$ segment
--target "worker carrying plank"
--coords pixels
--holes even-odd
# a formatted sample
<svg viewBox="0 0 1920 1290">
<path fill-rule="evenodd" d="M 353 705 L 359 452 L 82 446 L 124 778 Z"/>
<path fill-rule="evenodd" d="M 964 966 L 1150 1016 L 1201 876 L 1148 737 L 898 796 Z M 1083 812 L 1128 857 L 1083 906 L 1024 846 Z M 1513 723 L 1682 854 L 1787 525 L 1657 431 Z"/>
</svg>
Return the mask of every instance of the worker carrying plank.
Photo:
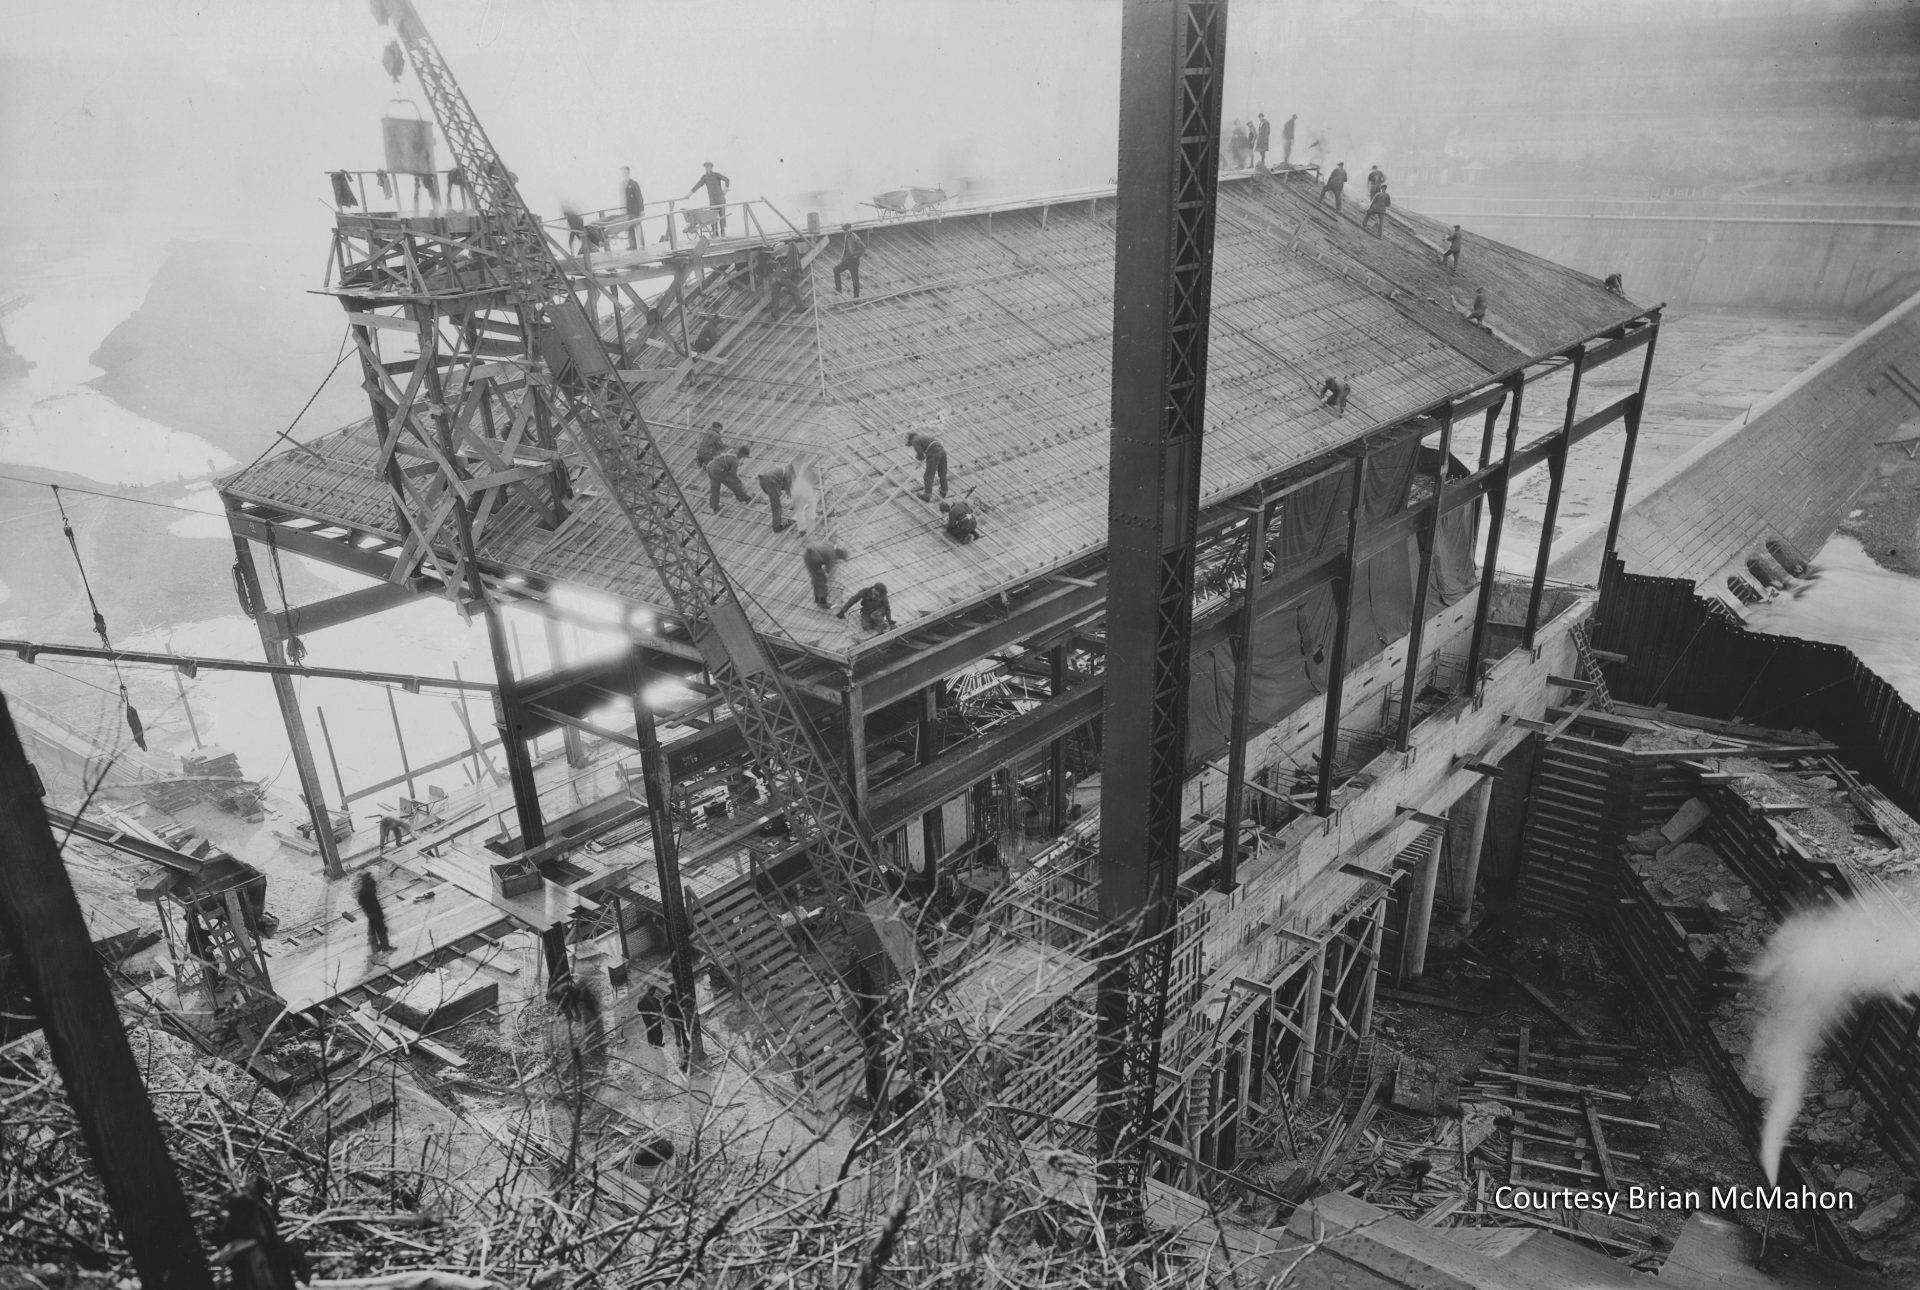
<svg viewBox="0 0 1920 1290">
<path fill-rule="evenodd" d="M 855 232 L 851 223 L 843 224 L 841 258 L 834 269 L 834 282 L 836 295 L 841 292 L 842 275 L 851 274 L 852 296 L 857 300 L 860 295 L 860 268 L 865 248 L 863 239 Z"/>
<path fill-rule="evenodd" d="M 1386 213 L 1392 202 L 1384 182 L 1372 195 L 1368 209 L 1362 220 L 1362 226 L 1364 230 L 1371 224 L 1375 237 L 1383 236 Z"/>
<path fill-rule="evenodd" d="M 1329 173 L 1323 185 L 1318 201 L 1323 204 L 1327 194 L 1332 193 L 1337 215 L 1341 212 L 1344 188 L 1348 177 L 1343 161 L 1336 164 L 1335 168 Z"/>
<path fill-rule="evenodd" d="M 1462 240 L 1461 225 L 1455 224 L 1445 240 L 1445 249 L 1440 258 L 1441 265 L 1450 267 L 1452 271 L 1457 271 L 1459 266 Z"/>
<path fill-rule="evenodd" d="M 727 450 L 723 434 L 723 423 L 715 419 L 702 435 L 696 447 L 695 456 L 696 464 L 703 472 L 712 460 Z"/>
<path fill-rule="evenodd" d="M 916 460 L 924 462 L 923 488 L 920 494 L 922 500 L 931 501 L 933 488 L 937 476 L 941 498 L 948 496 L 948 464 L 947 453 L 943 445 L 931 436 L 916 432 L 909 432 L 906 437 L 907 445 L 914 449 Z"/>
<path fill-rule="evenodd" d="M 782 466 L 771 466 L 757 475 L 757 480 L 770 505 L 772 529 L 776 533 L 781 532 L 793 525 L 793 519 L 786 516 L 783 510 L 783 499 L 790 499 L 793 491 L 796 475 L 795 467 L 790 463 Z"/>
<path fill-rule="evenodd" d="M 824 539 L 817 539 L 807 543 L 803 550 L 803 563 L 810 581 L 815 603 L 822 608 L 830 608 L 829 593 L 829 576 L 834 565 L 850 556 L 847 549 Z"/>
<path fill-rule="evenodd" d="M 890 629 L 894 626 L 887 589 L 884 583 L 877 582 L 853 593 L 837 612 L 836 617 L 845 618 L 847 612 L 855 603 L 859 603 L 861 623 L 869 631 L 880 631 Z"/>
<path fill-rule="evenodd" d="M 975 508 L 965 498 L 951 502 L 942 501 L 938 507 L 945 515 L 945 532 L 947 536 L 963 544 L 969 543 L 979 536 Z"/>
<path fill-rule="evenodd" d="M 1336 376 L 1327 376 L 1319 392 L 1319 400 L 1321 404 L 1334 410 L 1337 416 L 1343 417 L 1350 394 L 1350 383 Z"/>
<path fill-rule="evenodd" d="M 713 513 L 718 514 L 722 488 L 729 488 L 741 502 L 751 504 L 752 498 L 743 487 L 739 473 L 739 466 L 749 455 L 748 445 L 741 445 L 737 449 L 720 453 L 709 462 L 706 467 L 710 485 L 710 503 Z"/>
</svg>

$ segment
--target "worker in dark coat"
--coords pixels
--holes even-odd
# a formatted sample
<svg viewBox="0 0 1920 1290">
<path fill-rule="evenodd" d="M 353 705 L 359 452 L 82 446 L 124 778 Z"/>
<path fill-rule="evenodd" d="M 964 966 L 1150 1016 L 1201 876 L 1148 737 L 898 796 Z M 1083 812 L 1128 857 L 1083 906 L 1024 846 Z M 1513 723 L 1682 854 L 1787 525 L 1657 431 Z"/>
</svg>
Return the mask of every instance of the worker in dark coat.
<svg viewBox="0 0 1920 1290">
<path fill-rule="evenodd" d="M 806 544 L 803 553 L 803 562 L 809 578 L 815 602 L 820 608 L 830 608 L 829 594 L 829 574 L 836 563 L 849 557 L 848 549 L 819 538 Z"/>
<path fill-rule="evenodd" d="M 1608 274 L 1603 281 L 1604 288 L 1609 292 L 1618 296 L 1624 297 L 1623 277 L 1619 272 Z"/>
<path fill-rule="evenodd" d="M 1371 224 L 1375 237 L 1383 236 L 1386 213 L 1391 204 L 1391 196 L 1384 185 L 1374 191 L 1367 211 L 1362 220 L 1362 226 L 1364 230 Z"/>
<path fill-rule="evenodd" d="M 632 179 L 630 167 L 622 166 L 621 171 L 623 179 L 622 192 L 625 214 L 630 223 L 627 229 L 630 249 L 637 249 L 639 236 L 639 220 L 644 212 L 644 201 L 642 191 L 636 180 Z"/>
<path fill-rule="evenodd" d="M 1449 266 L 1455 272 L 1459 267 L 1462 239 L 1461 225 L 1455 224 L 1446 239 L 1444 249 L 1439 262 L 1444 266 Z"/>
<path fill-rule="evenodd" d="M 794 521 L 783 513 L 783 498 L 790 500 L 795 480 L 795 469 L 791 463 L 776 467 L 771 467 L 759 473 L 757 480 L 771 507 L 772 529 L 778 533 L 793 525 Z"/>
<path fill-rule="evenodd" d="M 884 583 L 876 583 L 853 593 L 835 615 L 844 618 L 848 610 L 857 602 L 860 606 L 862 623 L 869 631 L 882 631 L 893 627 L 887 588 Z"/>
<path fill-rule="evenodd" d="M 637 1011 L 641 1020 L 647 1044 L 656 1047 L 663 1047 L 665 1042 L 664 1028 L 665 1014 L 662 997 L 657 988 L 650 986 L 637 1001 Z"/>
<path fill-rule="evenodd" d="M 1484 286 L 1479 286 L 1476 290 L 1470 310 L 1467 316 L 1468 320 L 1476 325 L 1484 327 L 1489 302 Z"/>
<path fill-rule="evenodd" d="M 1258 114 L 1254 146 L 1259 166 L 1264 170 L 1271 137 L 1271 125 L 1263 112 Z"/>
<path fill-rule="evenodd" d="M 853 229 L 853 224 L 843 224 L 841 258 L 834 269 L 834 281 L 836 294 L 841 292 L 842 275 L 851 274 L 852 295 L 855 300 L 860 297 L 860 267 L 864 252 L 864 241 Z"/>
<path fill-rule="evenodd" d="M 937 477 L 941 498 L 948 496 L 947 455 L 943 445 L 937 440 L 928 435 L 911 432 L 906 437 L 907 445 L 914 449 L 916 460 L 924 462 L 923 488 L 921 494 L 922 500 L 932 500 L 932 491 Z"/>
<path fill-rule="evenodd" d="M 370 872 L 362 872 L 356 884 L 356 900 L 366 920 L 370 949 L 374 953 L 385 953 L 394 950 L 388 938 L 386 921 L 380 900 L 376 881 Z"/>
<path fill-rule="evenodd" d="M 679 990 L 670 986 L 664 998 L 663 1011 L 665 1019 L 671 1025 L 676 1047 L 679 1064 L 682 1071 L 687 1070 L 689 1053 L 689 1035 L 686 1015 L 682 1007 Z"/>
<path fill-rule="evenodd" d="M 710 503 L 713 513 L 718 514 L 722 488 L 730 489 L 741 502 L 751 504 L 752 498 L 743 487 L 739 472 L 740 463 L 750 455 L 747 444 L 730 451 L 723 451 L 707 463 L 706 468 L 710 484 Z"/>
<path fill-rule="evenodd" d="M 945 515 L 945 532 L 947 536 L 963 544 L 969 543 L 979 536 L 978 525 L 974 508 L 968 501 L 963 499 L 950 502 L 941 502 L 938 507 Z"/>
<path fill-rule="evenodd" d="M 771 306 L 776 317 L 781 315 L 783 297 L 790 298 L 793 308 L 798 309 L 805 307 L 801 284 L 806 272 L 804 259 L 805 245 L 798 239 L 789 239 L 779 257 L 773 272 Z"/>
<path fill-rule="evenodd" d="M 1283 153 L 1283 166 L 1290 164 L 1291 149 L 1294 143 L 1297 119 L 1297 113 L 1291 116 L 1283 123 L 1281 134 Z"/>
<path fill-rule="evenodd" d="M 1335 411 L 1336 415 L 1343 417 L 1350 394 L 1350 383 L 1336 376 L 1328 376 L 1324 381 L 1319 393 L 1319 402 Z"/>
<path fill-rule="evenodd" d="M 1334 199 L 1337 215 L 1342 210 L 1343 192 L 1348 176 L 1343 162 L 1339 162 L 1327 176 L 1320 195 L 1320 201 L 1324 202 L 1325 196 L 1331 192 Z"/>
<path fill-rule="evenodd" d="M 695 457 L 696 465 L 703 471 L 714 458 L 728 450 L 723 437 L 723 424 L 717 420 L 710 423 L 708 428 L 702 435 L 696 447 Z"/>
<path fill-rule="evenodd" d="M 706 191 L 707 202 L 718 214 L 720 236 L 726 236 L 726 198 L 731 179 L 715 170 L 712 161 L 704 162 L 704 172 L 688 192 L 689 196 L 703 187 Z"/>
</svg>

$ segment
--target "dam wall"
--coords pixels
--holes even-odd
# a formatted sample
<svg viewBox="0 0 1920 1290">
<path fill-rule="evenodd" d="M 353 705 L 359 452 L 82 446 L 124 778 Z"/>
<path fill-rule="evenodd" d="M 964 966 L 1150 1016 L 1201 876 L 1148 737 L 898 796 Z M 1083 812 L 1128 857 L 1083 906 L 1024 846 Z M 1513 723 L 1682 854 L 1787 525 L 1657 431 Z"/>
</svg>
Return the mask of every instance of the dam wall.
<svg viewBox="0 0 1920 1290">
<path fill-rule="evenodd" d="M 1840 314 L 1871 321 L 1920 289 L 1920 202 L 1862 202 L 1569 199 L 1469 196 L 1455 189 L 1397 199 L 1415 211 L 1600 277 L 1621 272 L 1631 298 L 1694 307 L 1733 307 Z"/>
<path fill-rule="evenodd" d="M 1767 554 L 1767 539 L 1783 540 L 1808 557 L 1818 551 L 1844 519 L 1855 497 L 1903 426 L 1920 427 L 1920 293 L 1916 293 L 1658 474 L 1631 483 L 1618 546 L 1626 573 L 1690 580 L 1708 594 L 1731 600 L 1725 580 L 1728 573 L 1745 574 L 1748 557 Z M 1554 576 L 1591 582 L 1598 579 L 1605 536 L 1601 531 L 1574 546 L 1554 560 Z"/>
</svg>

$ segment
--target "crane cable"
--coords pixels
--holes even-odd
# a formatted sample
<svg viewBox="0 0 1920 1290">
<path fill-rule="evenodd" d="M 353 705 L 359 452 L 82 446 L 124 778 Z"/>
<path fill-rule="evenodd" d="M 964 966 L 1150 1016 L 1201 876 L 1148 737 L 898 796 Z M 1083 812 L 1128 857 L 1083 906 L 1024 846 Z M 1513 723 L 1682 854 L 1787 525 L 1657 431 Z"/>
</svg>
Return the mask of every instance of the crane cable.
<svg viewBox="0 0 1920 1290">
<path fill-rule="evenodd" d="M 104 648 L 111 654 L 113 649 L 106 622 L 92 590 L 71 519 L 66 511 L 60 488 L 56 485 L 49 485 L 61 517 L 64 533 L 75 560 L 92 615 L 92 625 Z M 117 658 L 113 658 L 112 663 L 128 726 L 135 744 L 143 751 L 148 750 L 143 723 L 137 710 L 132 703 L 124 676 Z"/>
<path fill-rule="evenodd" d="M 285 588 L 279 549 L 271 525 L 267 525 L 267 536 L 271 565 L 282 610 L 282 618 L 291 628 L 291 608 Z M 289 662 L 296 666 L 301 666 L 309 652 L 300 638 L 289 630 L 282 644 Z"/>
</svg>

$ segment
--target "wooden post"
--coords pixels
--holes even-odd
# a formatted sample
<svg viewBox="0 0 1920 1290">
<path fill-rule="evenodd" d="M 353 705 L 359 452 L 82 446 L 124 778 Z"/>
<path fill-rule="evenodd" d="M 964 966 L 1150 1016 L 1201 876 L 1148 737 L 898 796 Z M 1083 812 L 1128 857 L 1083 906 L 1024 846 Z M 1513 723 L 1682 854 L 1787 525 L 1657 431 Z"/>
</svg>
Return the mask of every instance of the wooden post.
<svg viewBox="0 0 1920 1290">
<path fill-rule="evenodd" d="M 1409 749 L 1432 572 L 1445 496 L 1452 441 L 1453 407 L 1449 402 L 1442 412 L 1431 512 L 1420 534 L 1420 558 L 1418 566 L 1397 729 L 1396 747 L 1403 752 Z"/>
<path fill-rule="evenodd" d="M 61 856 L 5 700 L 0 695 L 0 927 L 44 1027 L 48 1045 L 142 1284 L 153 1289 L 202 1290 L 213 1283 L 190 1211 Z"/>
<path fill-rule="evenodd" d="M 1401 958 L 1401 972 L 1404 979 L 1417 979 L 1423 974 L 1442 851 L 1445 844 L 1445 834 L 1441 833 L 1434 841 L 1422 863 L 1409 907 Z"/>
<path fill-rule="evenodd" d="M 1656 310 L 1649 324 L 1652 330 L 1646 342 L 1642 373 L 1635 401 L 1625 417 L 1622 458 L 1613 498 L 1601 567 L 1608 567 L 1614 554 L 1624 514 L 1625 500 L 1630 480 L 1638 434 L 1647 397 L 1660 323 L 1660 315 Z"/>
<path fill-rule="evenodd" d="M 1324 940 L 1316 949 L 1302 998 L 1301 1037 L 1301 1053 L 1295 1076 L 1294 1102 L 1303 1102 L 1311 1096 L 1314 1083 L 1314 1070 L 1326 969 L 1327 946 Z"/>
<path fill-rule="evenodd" d="M 204 746 L 180 671 L 176 668 L 173 675 L 185 719 L 188 725 L 196 750 L 200 749 Z"/>
<path fill-rule="evenodd" d="M 333 832 L 333 823 L 327 807 L 292 677 L 277 671 L 270 677 L 288 740 L 293 761 L 314 832 L 314 838 L 327 878 L 343 878 L 345 870 Z M 289 662 L 283 643 L 275 631 L 248 540 L 237 533 L 233 533 L 236 567 L 259 631 L 267 662 L 283 665 Z"/>
<path fill-rule="evenodd" d="M 323 708 L 315 707 L 329 761 L 343 809 L 348 809 L 347 793 L 337 760 L 336 754 Z"/>
<path fill-rule="evenodd" d="M 641 747 L 642 769 L 657 876 L 667 929 L 673 986 L 686 1025 L 689 1062 L 704 1062 L 696 998 L 693 964 L 695 953 L 687 917 L 672 818 L 671 771 L 661 749 L 653 715 L 644 698 L 647 681 L 644 651 L 636 641 L 633 645 L 631 680 L 637 738 Z"/>
<path fill-rule="evenodd" d="M 1494 780 L 1483 777 L 1472 792 L 1474 812 L 1469 843 L 1463 867 L 1464 891 L 1458 923 L 1464 927 L 1471 923 L 1476 885 L 1490 813 Z"/>
<path fill-rule="evenodd" d="M 854 810 L 863 819 L 867 811 L 869 786 L 864 698 L 863 689 L 856 683 L 850 681 L 844 694 L 843 707 L 846 725 L 846 740 L 849 773 L 848 782 L 852 792 Z"/>
<path fill-rule="evenodd" d="M 1478 695 L 1483 688 L 1482 667 L 1484 661 L 1488 620 L 1490 616 L 1513 460 L 1517 445 L 1525 385 L 1516 378 L 1512 391 L 1501 469 L 1491 482 L 1487 495 L 1490 514 L 1487 542 L 1467 663 L 1467 681 L 1472 693 Z"/>
<path fill-rule="evenodd" d="M 1549 488 L 1524 627 L 1523 646 L 1530 650 L 1535 646 L 1536 638 L 1571 443 L 1570 433 L 1576 419 L 1586 354 L 1584 345 L 1573 350 L 1572 373 L 1563 424 L 1549 451 Z"/>
<path fill-rule="evenodd" d="M 1365 501 L 1368 462 L 1363 445 L 1353 467 L 1345 551 L 1335 589 L 1337 616 L 1335 635 L 1329 655 L 1325 710 L 1321 747 L 1321 763 L 1315 809 L 1320 816 L 1331 815 L 1333 787 L 1351 620 L 1351 608 L 1359 566 L 1359 545 Z"/>
<path fill-rule="evenodd" d="M 1246 757 L 1253 662 L 1253 651 L 1259 591 L 1263 579 L 1267 541 L 1267 507 L 1263 501 L 1252 509 L 1247 520 L 1247 550 L 1243 575 L 1245 588 L 1238 627 L 1233 700 L 1230 719 L 1228 776 L 1225 795 L 1219 891 L 1233 891 L 1237 885 L 1241 827 L 1244 813 Z"/>
<path fill-rule="evenodd" d="M 1355 1025 L 1356 1035 L 1363 1037 L 1369 1033 L 1373 1016 L 1379 973 L 1379 963 L 1383 940 L 1388 894 L 1383 892 L 1376 903 L 1372 921 L 1370 941 L 1360 1004 Z"/>
</svg>

